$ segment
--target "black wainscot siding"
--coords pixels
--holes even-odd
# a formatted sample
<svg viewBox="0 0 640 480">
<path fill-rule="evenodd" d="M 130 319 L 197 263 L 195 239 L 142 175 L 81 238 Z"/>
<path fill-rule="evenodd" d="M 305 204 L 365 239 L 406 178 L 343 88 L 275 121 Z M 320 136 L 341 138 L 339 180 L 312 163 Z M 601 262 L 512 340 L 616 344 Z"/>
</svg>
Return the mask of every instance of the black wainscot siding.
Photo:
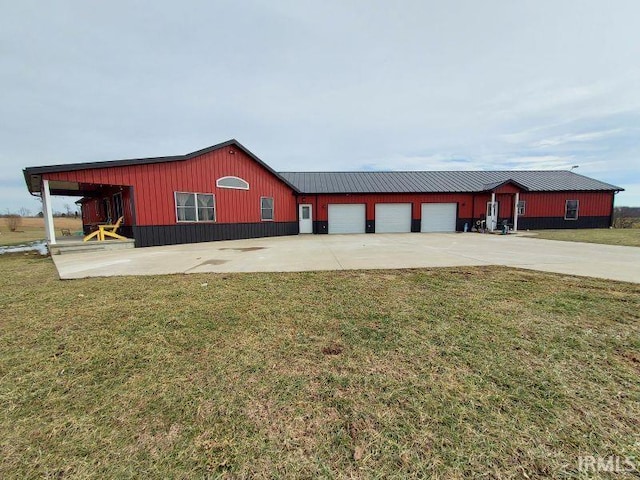
<svg viewBox="0 0 640 480">
<path fill-rule="evenodd" d="M 531 229 L 529 230 L 548 229 L 571 229 L 594 228 L 609 228 L 610 224 L 610 216 L 586 216 L 580 217 L 576 220 L 566 220 L 562 217 L 532 217 L 522 216 L 518 218 L 518 229 L 521 230 Z"/>
<path fill-rule="evenodd" d="M 365 232 L 368 233 L 375 233 L 375 220 L 371 219 L 373 220 L 366 220 L 365 227 Z"/>
<path fill-rule="evenodd" d="M 263 222 L 255 223 L 219 224 L 215 223 L 193 223 L 172 225 L 150 226 L 132 226 L 136 247 L 141 247 L 193 243 L 266 237 L 275 236 L 297 235 L 299 231 L 298 222 Z"/>
<path fill-rule="evenodd" d="M 319 234 L 328 234 L 328 221 L 314 221 L 313 223 L 314 225 L 313 230 L 314 228 L 314 233 Z"/>
</svg>

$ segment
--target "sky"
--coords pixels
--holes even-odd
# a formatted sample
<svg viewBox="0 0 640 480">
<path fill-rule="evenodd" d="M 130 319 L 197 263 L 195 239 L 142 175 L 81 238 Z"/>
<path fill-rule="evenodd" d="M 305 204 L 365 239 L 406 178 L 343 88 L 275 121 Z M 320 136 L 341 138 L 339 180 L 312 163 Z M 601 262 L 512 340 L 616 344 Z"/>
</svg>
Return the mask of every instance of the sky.
<svg viewBox="0 0 640 480">
<path fill-rule="evenodd" d="M 234 138 L 278 171 L 350 170 L 438 170 L 569 169 L 627 189 L 616 197 L 616 205 L 640 205 L 640 4 L 637 0 L 399 1 L 354 0 L 292 1 L 269 0 L 197 1 L 0 0 L 0 212 L 40 209 L 39 201 L 28 194 L 21 169 L 29 166 L 183 154 Z M 75 199 L 55 198 L 56 210 Z"/>
</svg>

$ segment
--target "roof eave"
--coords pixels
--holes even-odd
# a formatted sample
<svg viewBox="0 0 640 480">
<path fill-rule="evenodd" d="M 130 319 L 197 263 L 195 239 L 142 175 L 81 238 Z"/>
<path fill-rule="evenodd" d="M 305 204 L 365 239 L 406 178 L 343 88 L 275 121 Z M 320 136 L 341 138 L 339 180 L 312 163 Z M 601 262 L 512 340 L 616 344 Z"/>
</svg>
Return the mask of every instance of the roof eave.
<svg viewBox="0 0 640 480">
<path fill-rule="evenodd" d="M 31 181 L 32 176 L 41 176 L 46 173 L 53 173 L 66 172 L 104 168 L 110 168 L 124 166 L 183 161 L 191 159 L 211 152 L 223 148 L 234 146 L 239 149 L 290 188 L 296 193 L 300 193 L 297 187 L 292 184 L 280 175 L 273 169 L 235 139 L 233 139 L 183 155 L 159 157 L 151 157 L 117 160 L 94 162 L 88 162 L 73 164 L 60 164 L 45 166 L 27 167 L 22 170 L 30 193 L 35 193 L 35 188 Z"/>
</svg>

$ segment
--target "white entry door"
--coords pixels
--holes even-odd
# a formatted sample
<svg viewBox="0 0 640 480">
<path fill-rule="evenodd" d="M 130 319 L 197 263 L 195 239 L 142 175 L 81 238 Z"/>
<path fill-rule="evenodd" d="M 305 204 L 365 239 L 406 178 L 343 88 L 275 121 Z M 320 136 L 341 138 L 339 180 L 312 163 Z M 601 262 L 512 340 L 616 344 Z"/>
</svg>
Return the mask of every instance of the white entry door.
<svg viewBox="0 0 640 480">
<path fill-rule="evenodd" d="M 498 202 L 493 202 L 489 201 L 487 202 L 486 219 L 486 226 L 491 232 L 497 228 L 498 216 Z"/>
<path fill-rule="evenodd" d="M 365 204 L 328 204 L 328 234 L 342 234 L 365 233 L 365 217 L 366 209 Z"/>
<path fill-rule="evenodd" d="M 312 204 L 299 204 L 299 233 L 306 234 L 313 233 Z"/>
</svg>

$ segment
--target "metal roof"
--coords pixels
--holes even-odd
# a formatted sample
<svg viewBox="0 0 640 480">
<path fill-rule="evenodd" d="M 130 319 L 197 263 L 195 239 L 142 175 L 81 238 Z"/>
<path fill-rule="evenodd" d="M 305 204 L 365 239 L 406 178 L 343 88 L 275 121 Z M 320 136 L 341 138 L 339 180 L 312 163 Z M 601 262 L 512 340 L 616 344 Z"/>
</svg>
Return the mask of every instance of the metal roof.
<svg viewBox="0 0 640 480">
<path fill-rule="evenodd" d="M 23 171 L 26 182 L 31 193 L 40 191 L 41 174 L 102 168 L 184 161 L 218 149 L 233 146 L 240 149 L 269 172 L 279 178 L 297 193 L 430 193 L 479 192 L 491 190 L 509 181 L 525 191 L 622 191 L 622 188 L 568 171 L 460 171 L 346 172 L 276 172 L 236 140 L 232 139 L 228 141 L 183 155 L 161 157 L 141 158 L 84 163 L 27 167 Z"/>
<path fill-rule="evenodd" d="M 568 171 L 544 171 L 444 171 L 358 172 L 278 172 L 282 177 L 297 188 L 299 192 L 308 194 L 337 193 L 445 193 L 468 192 L 484 192 L 510 182 L 525 190 L 532 191 L 622 191 L 622 188 Z"/>
</svg>

